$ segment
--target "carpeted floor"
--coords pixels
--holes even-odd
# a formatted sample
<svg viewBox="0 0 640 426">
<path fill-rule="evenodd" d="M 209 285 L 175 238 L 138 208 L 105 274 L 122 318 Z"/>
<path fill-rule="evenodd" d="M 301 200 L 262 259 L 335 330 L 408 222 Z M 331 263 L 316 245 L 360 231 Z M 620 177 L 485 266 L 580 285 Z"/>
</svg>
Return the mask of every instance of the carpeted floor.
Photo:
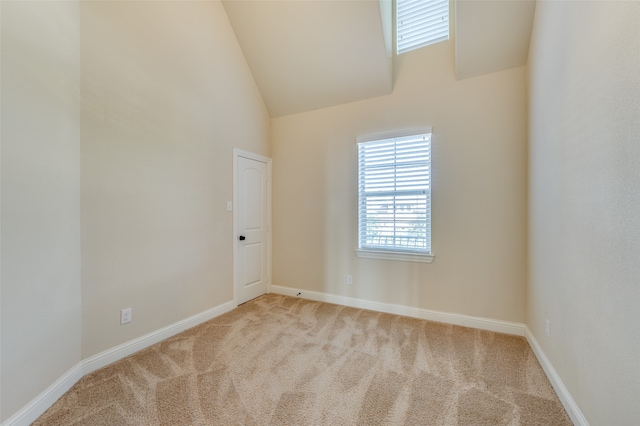
<svg viewBox="0 0 640 426">
<path fill-rule="evenodd" d="M 265 295 L 239 307 L 235 310 L 173 337 L 86 376 L 36 421 L 34 425 L 427 425 L 572 425 L 568 417 L 525 339 L 512 336 L 277 295 Z"/>
</svg>

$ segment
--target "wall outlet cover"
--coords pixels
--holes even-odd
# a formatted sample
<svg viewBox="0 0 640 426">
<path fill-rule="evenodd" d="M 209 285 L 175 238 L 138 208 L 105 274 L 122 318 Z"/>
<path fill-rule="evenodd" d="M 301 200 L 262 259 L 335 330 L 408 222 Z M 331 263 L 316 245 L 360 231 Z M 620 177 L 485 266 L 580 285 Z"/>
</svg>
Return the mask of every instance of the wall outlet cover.
<svg viewBox="0 0 640 426">
<path fill-rule="evenodd" d="M 126 308 L 121 310 L 121 324 L 126 324 L 131 322 L 132 320 L 132 308 Z"/>
</svg>

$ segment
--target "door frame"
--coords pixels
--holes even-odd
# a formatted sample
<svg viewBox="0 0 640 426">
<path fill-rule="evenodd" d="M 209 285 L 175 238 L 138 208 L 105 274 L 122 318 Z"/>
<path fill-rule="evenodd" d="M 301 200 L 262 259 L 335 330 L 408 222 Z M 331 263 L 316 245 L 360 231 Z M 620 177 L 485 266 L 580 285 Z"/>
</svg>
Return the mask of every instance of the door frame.
<svg viewBox="0 0 640 426">
<path fill-rule="evenodd" d="M 271 186 L 272 178 L 272 162 L 271 158 L 237 148 L 233 148 L 233 153 L 233 301 L 235 306 L 238 306 L 238 290 L 240 273 L 239 272 L 239 249 L 240 247 L 238 237 L 241 231 L 238 229 L 239 219 L 239 211 L 236 207 L 239 199 L 237 175 L 239 169 L 238 164 L 238 160 L 240 157 L 260 162 L 265 163 L 267 167 L 267 203 L 266 216 L 267 239 L 266 243 L 267 251 L 267 284 L 266 293 L 270 293 L 271 287 L 272 257 L 272 190 Z"/>
</svg>

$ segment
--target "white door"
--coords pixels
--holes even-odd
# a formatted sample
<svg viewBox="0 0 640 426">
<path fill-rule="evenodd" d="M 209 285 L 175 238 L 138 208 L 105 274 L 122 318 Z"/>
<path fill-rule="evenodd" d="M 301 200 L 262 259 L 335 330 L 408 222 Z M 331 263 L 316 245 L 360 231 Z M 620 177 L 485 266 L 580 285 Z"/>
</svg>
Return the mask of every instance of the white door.
<svg viewBox="0 0 640 426">
<path fill-rule="evenodd" d="M 236 275 L 235 279 L 237 303 L 240 304 L 266 293 L 269 273 L 268 268 L 269 253 L 268 228 L 269 213 L 268 190 L 268 160 L 264 161 L 245 157 L 237 153 L 236 160 L 236 227 Z"/>
</svg>

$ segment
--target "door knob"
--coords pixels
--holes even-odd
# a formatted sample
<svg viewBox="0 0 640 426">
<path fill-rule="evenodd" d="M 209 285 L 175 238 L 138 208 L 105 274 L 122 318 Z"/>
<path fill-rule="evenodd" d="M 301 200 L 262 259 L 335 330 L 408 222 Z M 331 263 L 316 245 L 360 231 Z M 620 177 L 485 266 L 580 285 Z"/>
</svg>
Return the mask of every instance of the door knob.
<svg viewBox="0 0 640 426">
<path fill-rule="evenodd" d="M 245 236 L 241 235 L 240 237 L 239 235 L 239 240 L 242 241 L 243 241 L 247 238 Z"/>
</svg>

